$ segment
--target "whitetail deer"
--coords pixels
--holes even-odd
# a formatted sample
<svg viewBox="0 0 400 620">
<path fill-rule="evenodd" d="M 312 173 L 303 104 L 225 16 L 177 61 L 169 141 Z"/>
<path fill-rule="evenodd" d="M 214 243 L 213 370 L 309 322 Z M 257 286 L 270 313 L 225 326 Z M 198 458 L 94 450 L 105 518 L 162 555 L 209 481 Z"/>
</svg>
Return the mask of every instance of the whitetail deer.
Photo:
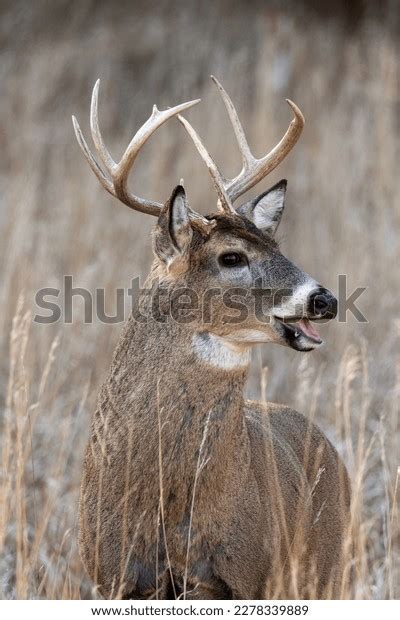
<svg viewBox="0 0 400 620">
<path fill-rule="evenodd" d="M 243 169 L 234 180 L 224 179 L 190 123 L 178 114 L 199 102 L 195 100 L 161 112 L 157 108 L 135 135 L 118 164 L 114 162 L 104 144 L 98 124 L 98 81 L 94 88 L 91 107 L 91 132 L 105 173 L 91 153 L 74 118 L 76 137 L 94 173 L 107 191 L 133 209 L 159 217 L 153 234 L 154 261 L 147 283 L 150 294 L 141 298 L 137 310 L 128 319 L 114 355 L 111 371 L 100 392 L 84 463 L 80 505 L 80 553 L 88 572 L 104 597 L 143 598 L 196 598 L 201 599 L 336 596 L 341 578 L 342 546 L 349 505 L 349 488 L 346 470 L 333 446 L 319 429 L 300 414 L 284 406 L 245 401 L 243 395 L 250 359 L 250 349 L 255 343 L 274 342 L 303 352 L 317 348 L 322 342 L 312 322 L 336 316 L 336 301 L 333 295 L 282 255 L 273 237 L 283 212 L 286 180 L 234 210 L 233 202 L 272 171 L 287 155 L 300 136 L 305 120 L 296 105 L 288 100 L 295 116 L 281 142 L 262 159 L 253 158 L 232 101 L 214 78 L 229 115 L 243 156 Z M 210 171 L 218 197 L 218 210 L 205 217 L 189 209 L 183 186 L 178 185 L 165 205 L 139 198 L 129 191 L 126 180 L 141 147 L 159 126 L 177 115 Z M 194 291 L 197 301 L 212 297 L 212 312 L 205 318 L 194 303 L 189 320 L 177 320 L 182 314 L 182 289 L 186 299 Z M 237 304 L 225 303 L 229 291 L 241 296 L 240 321 Z M 261 319 L 258 292 L 274 291 L 264 299 Z"/>
</svg>

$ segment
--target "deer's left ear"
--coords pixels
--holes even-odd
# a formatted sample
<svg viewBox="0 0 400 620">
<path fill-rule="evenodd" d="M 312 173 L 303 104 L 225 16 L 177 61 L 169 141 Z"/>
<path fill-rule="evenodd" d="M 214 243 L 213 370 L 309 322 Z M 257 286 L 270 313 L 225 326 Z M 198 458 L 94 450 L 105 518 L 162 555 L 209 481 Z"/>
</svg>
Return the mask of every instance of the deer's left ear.
<svg viewBox="0 0 400 620">
<path fill-rule="evenodd" d="M 244 216 L 255 224 L 261 230 L 267 232 L 271 235 L 274 235 L 281 220 L 284 208 L 284 203 L 287 184 L 287 180 L 281 180 L 271 188 L 238 208 L 238 213 Z"/>
<path fill-rule="evenodd" d="M 188 210 L 189 208 L 184 188 L 179 184 L 173 191 L 171 197 L 164 206 L 159 216 L 157 225 L 154 232 L 153 241 L 154 250 L 159 259 L 164 263 L 168 271 L 176 274 L 185 271 L 189 262 L 189 249 L 193 233 L 190 223 Z"/>
</svg>

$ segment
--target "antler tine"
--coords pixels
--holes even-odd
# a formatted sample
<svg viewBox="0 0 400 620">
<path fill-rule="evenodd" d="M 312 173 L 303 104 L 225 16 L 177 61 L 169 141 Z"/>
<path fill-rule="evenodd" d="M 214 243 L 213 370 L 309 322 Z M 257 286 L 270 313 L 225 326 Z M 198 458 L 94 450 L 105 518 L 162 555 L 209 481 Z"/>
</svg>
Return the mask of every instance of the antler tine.
<svg viewBox="0 0 400 620">
<path fill-rule="evenodd" d="M 99 126 L 98 117 L 98 98 L 100 82 L 100 79 L 97 79 L 92 94 L 90 114 L 90 122 L 92 139 L 103 163 L 106 168 L 111 171 L 117 166 L 116 162 L 114 161 L 104 143 Z"/>
<path fill-rule="evenodd" d="M 178 115 L 178 119 L 184 127 L 191 138 L 208 169 L 212 178 L 218 197 L 218 207 L 224 212 L 233 213 L 234 209 L 230 199 L 225 189 L 225 182 L 217 166 L 209 154 L 196 131 L 186 119 L 180 115 Z"/>
<path fill-rule="evenodd" d="M 235 108 L 229 96 L 221 84 L 212 74 L 210 77 L 218 89 L 227 111 L 242 155 L 244 167 L 248 166 L 250 162 L 254 160 L 254 158 L 251 152 L 242 126 Z"/>
<path fill-rule="evenodd" d="M 225 92 L 224 101 L 229 113 L 242 154 L 243 160 L 243 166 L 242 170 L 237 177 L 231 180 L 225 188 L 232 202 L 254 186 L 277 167 L 294 147 L 300 136 L 304 126 L 305 121 L 302 112 L 290 99 L 285 99 L 294 112 L 294 118 L 291 122 L 285 134 L 281 140 L 267 155 L 260 159 L 256 159 L 252 154 L 249 148 L 242 128 L 233 105 Z M 229 103 L 233 106 L 230 110 Z"/>
<path fill-rule="evenodd" d="M 78 122 L 75 116 L 73 114 L 72 120 L 75 133 L 78 143 L 88 162 L 92 170 L 100 182 L 103 187 L 112 195 L 116 197 L 115 191 L 111 181 L 107 178 L 97 162 L 94 158 L 89 148 L 83 135 Z"/>
<path fill-rule="evenodd" d="M 98 97 L 100 81 L 97 79 L 92 94 L 90 119 L 92 138 L 104 167 L 110 177 L 109 179 L 94 157 L 87 144 L 76 118 L 72 117 L 73 125 L 78 143 L 86 158 L 92 170 L 104 188 L 112 195 L 134 210 L 153 215 L 158 216 L 163 205 L 159 202 L 143 199 L 133 194 L 128 190 L 127 183 L 128 175 L 141 148 L 154 132 L 163 124 L 172 117 L 200 102 L 200 99 L 187 102 L 160 112 L 155 105 L 150 117 L 136 133 L 124 153 L 119 163 L 114 161 L 105 145 L 100 131 L 98 119 Z M 189 215 L 192 221 L 204 230 L 211 226 L 210 222 L 202 216 L 190 210 Z"/>
</svg>

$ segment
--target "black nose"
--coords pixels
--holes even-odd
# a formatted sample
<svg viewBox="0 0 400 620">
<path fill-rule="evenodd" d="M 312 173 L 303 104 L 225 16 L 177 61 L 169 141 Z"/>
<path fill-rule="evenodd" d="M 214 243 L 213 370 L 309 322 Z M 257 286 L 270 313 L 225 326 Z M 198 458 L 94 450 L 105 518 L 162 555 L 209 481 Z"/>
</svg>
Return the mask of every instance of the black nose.
<svg viewBox="0 0 400 620">
<path fill-rule="evenodd" d="M 335 317 L 337 313 L 337 301 L 330 291 L 322 287 L 317 289 L 309 296 L 308 305 L 308 313 L 310 318 L 318 318 L 331 319 Z"/>
</svg>

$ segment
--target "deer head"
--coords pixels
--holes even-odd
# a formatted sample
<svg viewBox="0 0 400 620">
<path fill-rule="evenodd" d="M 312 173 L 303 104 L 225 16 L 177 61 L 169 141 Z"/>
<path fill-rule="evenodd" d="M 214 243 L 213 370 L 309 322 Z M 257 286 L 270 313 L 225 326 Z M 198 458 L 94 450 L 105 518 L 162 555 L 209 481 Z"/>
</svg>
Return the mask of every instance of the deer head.
<svg viewBox="0 0 400 620">
<path fill-rule="evenodd" d="M 274 342 L 301 351 L 309 351 L 323 343 L 311 321 L 328 320 L 336 315 L 337 301 L 330 292 L 292 263 L 282 254 L 275 239 L 275 234 L 283 213 L 287 182 L 283 180 L 254 198 L 235 209 L 234 202 L 271 172 L 286 156 L 297 142 L 304 125 L 304 118 L 298 107 L 287 99 L 295 117 L 281 141 L 264 157 L 257 159 L 251 153 L 243 129 L 231 100 L 219 82 L 213 78 L 228 112 L 242 155 L 243 165 L 241 172 L 233 179 L 224 178 L 194 129 L 180 113 L 197 104 L 200 100 L 191 101 L 163 111 L 154 106 L 152 115 L 134 136 L 119 163 L 114 162 L 104 144 L 98 124 L 98 102 L 99 80 L 94 87 L 91 106 L 91 134 L 105 173 L 91 153 L 74 116 L 73 121 L 77 139 L 93 171 L 105 189 L 129 207 L 158 217 L 153 237 L 155 264 L 153 271 L 172 293 L 178 290 L 195 291 L 198 300 L 209 299 L 212 290 L 212 312 L 204 320 L 204 312 L 192 313 L 191 327 L 200 352 L 210 339 L 220 339 L 236 348 L 262 342 Z M 190 136 L 210 173 L 218 196 L 217 209 L 205 217 L 190 209 L 183 185 L 178 185 L 165 205 L 137 197 L 127 187 L 128 174 L 141 147 L 158 127 L 174 116 L 178 118 Z"/>
</svg>

